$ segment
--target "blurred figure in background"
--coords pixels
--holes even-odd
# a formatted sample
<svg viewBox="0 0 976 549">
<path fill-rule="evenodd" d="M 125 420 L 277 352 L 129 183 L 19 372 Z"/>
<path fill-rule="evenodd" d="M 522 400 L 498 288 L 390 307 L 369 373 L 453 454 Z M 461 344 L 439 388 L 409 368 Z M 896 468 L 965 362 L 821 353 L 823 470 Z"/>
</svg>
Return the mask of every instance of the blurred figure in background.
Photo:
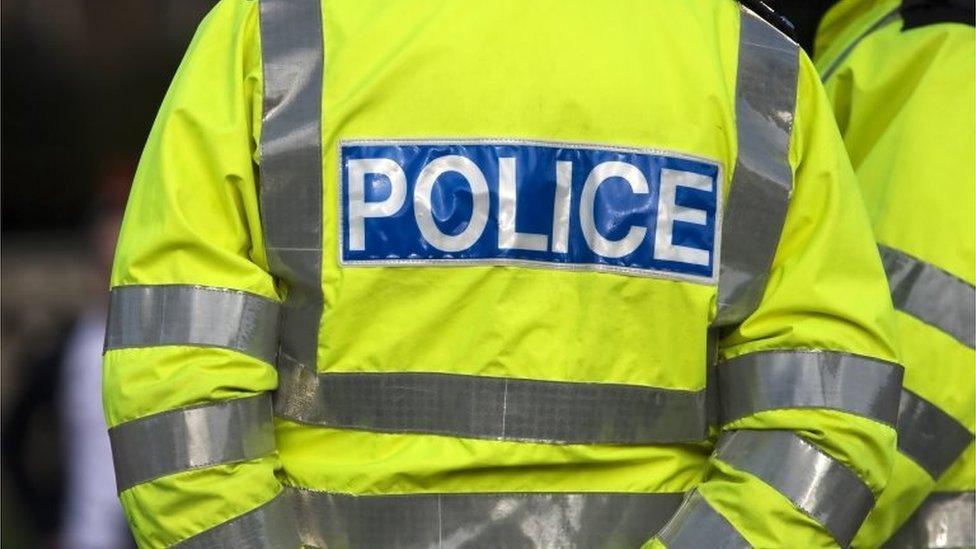
<svg viewBox="0 0 976 549">
<path fill-rule="evenodd" d="M 15 378 L 19 388 L 3 417 L 3 461 L 13 490 L 3 504 L 18 511 L 6 524 L 13 533 L 5 530 L 4 547 L 59 547 L 67 549 L 119 549 L 133 546 L 117 496 L 110 447 L 101 399 L 101 360 L 107 304 L 106 288 L 113 252 L 135 163 L 117 155 L 104 162 L 95 179 L 96 191 L 88 203 L 90 211 L 79 250 L 65 264 L 48 266 L 45 270 L 60 269 L 59 277 L 77 280 L 56 291 L 79 295 L 79 304 L 71 305 L 73 312 L 49 321 L 54 329 L 25 328 L 29 352 L 16 357 L 21 378 Z M 4 321 L 31 325 L 31 321 L 17 316 Z M 56 282 L 56 277 L 38 282 L 42 287 Z"/>
<path fill-rule="evenodd" d="M 867 204 L 891 287 L 906 372 L 898 420 L 898 453 L 890 483 L 855 540 L 854 546 L 877 547 L 902 527 L 892 543 L 897 547 L 971 547 L 976 545 L 974 530 L 976 463 L 973 432 L 976 428 L 976 328 L 974 322 L 976 271 L 976 180 L 974 152 L 976 148 L 976 39 L 973 0 L 843 0 L 828 12 L 817 34 L 816 59 Z"/>
<path fill-rule="evenodd" d="M 89 232 L 90 254 L 96 268 L 89 302 L 73 327 L 66 346 L 61 367 L 62 387 L 59 402 L 66 448 L 66 487 L 60 539 L 61 547 L 73 549 L 113 549 L 132 546 L 132 542 L 117 495 L 110 446 L 101 398 L 101 362 L 108 302 L 104 290 L 108 279 L 125 202 L 134 170 L 131 162 L 116 160 L 109 164 L 103 175 L 99 198 Z"/>
<path fill-rule="evenodd" d="M 2 104 L 2 199 L 3 261 L 0 308 L 0 357 L 3 429 L 0 522 L 0 547 L 48 547 L 89 547 L 70 533 L 74 508 L 94 513 L 94 498 L 76 499 L 77 478 L 91 484 L 105 476 L 92 472 L 74 446 L 85 439 L 68 434 L 76 422 L 101 421 L 101 413 L 76 407 L 63 412 L 65 399 L 82 398 L 85 406 L 101 406 L 98 382 L 86 377 L 85 398 L 66 362 L 80 363 L 81 341 L 99 341 L 88 347 L 100 353 L 101 339 L 82 335 L 93 304 L 107 295 L 107 276 L 98 273 L 96 252 L 86 244 L 106 213 L 108 197 L 102 198 L 107 158 L 136 156 L 173 73 L 197 23 L 212 2 L 189 0 L 100 1 L 74 0 L 4 0 L 0 16 Z M 101 521 L 83 525 L 88 536 L 103 533 Z M 102 489 L 115 495 L 111 473 Z M 111 457 L 104 453 L 98 467 L 110 467 Z M 104 424 L 97 433 L 104 438 Z"/>
</svg>

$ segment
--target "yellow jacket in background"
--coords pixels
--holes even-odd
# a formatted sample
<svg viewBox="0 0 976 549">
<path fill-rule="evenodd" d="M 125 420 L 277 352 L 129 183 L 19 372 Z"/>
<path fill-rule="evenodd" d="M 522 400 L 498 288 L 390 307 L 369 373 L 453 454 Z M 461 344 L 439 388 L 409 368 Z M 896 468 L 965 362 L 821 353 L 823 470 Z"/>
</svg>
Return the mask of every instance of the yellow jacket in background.
<svg viewBox="0 0 976 549">
<path fill-rule="evenodd" d="M 701 545 L 818 547 L 846 544 L 886 484 L 893 456 L 901 370 L 892 343 L 893 312 L 866 213 L 816 70 L 792 41 L 747 9 L 729 0 L 586 1 L 222 0 L 200 26 L 153 126 L 128 206 L 115 262 L 105 368 L 105 398 L 122 501 L 141 547 L 275 547 L 637 546 L 648 541 L 677 548 Z"/>
<path fill-rule="evenodd" d="M 849 0 L 839 3 L 825 16 L 817 40 L 817 61 L 869 211 L 891 287 L 906 372 L 898 422 L 898 453 L 889 486 L 855 540 L 856 547 L 876 547 L 902 528 L 889 544 L 896 547 L 968 547 L 976 545 L 976 452 L 973 442 L 976 425 L 976 289 L 976 63 L 976 42 L 972 6 L 963 10 L 964 2 L 915 2 Z"/>
</svg>

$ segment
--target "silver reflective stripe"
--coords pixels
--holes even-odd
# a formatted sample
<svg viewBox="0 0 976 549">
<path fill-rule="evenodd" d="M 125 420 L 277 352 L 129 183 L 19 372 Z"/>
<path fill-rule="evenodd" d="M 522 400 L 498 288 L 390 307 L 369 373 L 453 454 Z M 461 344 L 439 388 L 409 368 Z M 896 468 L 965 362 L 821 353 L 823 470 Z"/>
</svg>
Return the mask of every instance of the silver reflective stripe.
<svg viewBox="0 0 976 549">
<path fill-rule="evenodd" d="M 658 534 L 659 540 L 669 549 L 697 549 L 702 548 L 727 549 L 750 548 L 751 546 L 732 525 L 709 504 L 697 490 L 690 493 L 672 519 Z"/>
<path fill-rule="evenodd" d="M 723 424 L 766 410 L 797 408 L 825 408 L 843 411 L 869 418 L 894 426 L 896 422 L 903 370 L 899 365 L 871 358 L 843 353 L 823 351 L 769 351 L 746 354 L 719 364 L 718 371 Z"/>
<path fill-rule="evenodd" d="M 718 360 L 718 349 L 719 331 L 711 327 L 708 331 L 706 341 L 706 393 L 707 423 L 710 427 L 721 425 L 721 413 L 719 397 L 718 374 L 717 370 Z"/>
<path fill-rule="evenodd" d="M 798 70 L 798 45 L 746 8 L 742 6 L 736 100 L 736 117 L 738 152 L 723 223 L 716 326 L 737 324 L 753 312 L 761 299 L 784 224 L 793 184 L 793 176 L 788 156 L 794 116 Z"/>
<path fill-rule="evenodd" d="M 315 371 L 319 327 L 323 306 L 321 283 L 322 241 L 322 172 L 321 137 L 323 58 L 322 19 L 319 0 L 260 0 L 261 47 L 264 76 L 264 109 L 260 141 L 260 204 L 264 238 L 271 272 L 287 286 L 281 321 L 281 351 Z"/>
<path fill-rule="evenodd" d="M 303 423 L 374 431 L 441 434 L 462 437 L 559 443 L 609 443 L 632 444 L 703 441 L 706 436 L 705 392 L 670 390 L 628 385 L 557 382 L 432 373 L 338 373 L 316 374 L 288 360 L 279 363 L 279 388 L 275 401 L 276 416 Z"/>
<path fill-rule="evenodd" d="M 898 425 L 897 429 L 899 450 L 923 468 L 934 479 L 938 479 L 974 440 L 974 435 L 960 422 L 928 401 L 908 390 L 903 390 L 899 407 Z"/>
<path fill-rule="evenodd" d="M 117 481 L 117 487 L 120 492 L 137 484 L 191 469 L 256 458 L 274 452 L 275 444 L 270 397 L 265 394 L 208 405 L 179 409 L 157 414 L 120 424 L 109 430 Z"/>
<path fill-rule="evenodd" d="M 937 267 L 897 250 L 883 245 L 879 247 L 895 307 L 944 332 L 971 348 L 976 348 L 976 287 Z"/>
<path fill-rule="evenodd" d="M 179 345 L 220 347 L 240 352 L 273 364 L 277 350 L 277 332 L 279 305 L 276 301 L 238 290 L 190 285 L 134 285 L 113 287 L 110 297 L 110 309 L 106 338 L 106 350 L 140 347 Z"/>
<path fill-rule="evenodd" d="M 900 19 L 900 15 L 901 5 L 897 6 L 888 12 L 881 18 L 869 27 L 846 47 L 830 65 L 823 71 L 821 79 L 825 82 L 836 72 L 858 44 L 869 35 L 889 24 Z"/>
<path fill-rule="evenodd" d="M 736 468 L 756 476 L 787 498 L 799 509 L 821 524 L 841 546 L 847 547 L 875 502 L 872 493 L 855 472 L 825 454 L 807 441 L 788 431 L 760 431 L 742 430 L 724 434 L 720 440 L 716 450 L 716 458 Z"/>
<path fill-rule="evenodd" d="M 271 501 L 253 510 L 187 539 L 173 546 L 183 549 L 289 549 L 301 547 L 298 524 L 294 512 L 292 499 L 287 491 L 283 491 Z"/>
<path fill-rule="evenodd" d="M 637 547 L 651 538 L 680 505 L 683 493 L 624 494 L 582 493 L 516 493 L 422 494 L 379 496 L 357 496 L 294 489 L 303 543 L 315 547 L 337 547 L 370 548 L 399 547 L 450 548 L 461 547 L 553 547 Z"/>
<path fill-rule="evenodd" d="M 938 549 L 947 548 L 967 548 L 976 547 L 976 492 L 933 492 L 903 526 L 884 546 L 891 549 L 924 548 Z"/>
</svg>

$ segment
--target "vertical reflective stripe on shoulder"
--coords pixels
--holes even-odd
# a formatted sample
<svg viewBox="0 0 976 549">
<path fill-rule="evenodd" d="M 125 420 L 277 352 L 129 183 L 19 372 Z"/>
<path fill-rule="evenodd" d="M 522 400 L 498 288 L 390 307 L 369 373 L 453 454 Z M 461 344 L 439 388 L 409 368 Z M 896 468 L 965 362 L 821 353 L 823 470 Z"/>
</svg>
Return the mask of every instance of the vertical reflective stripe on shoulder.
<svg viewBox="0 0 976 549">
<path fill-rule="evenodd" d="M 706 501 L 697 490 L 689 493 L 684 502 L 669 522 L 658 534 L 658 538 L 669 549 L 693 549 L 704 548 L 729 549 L 747 548 L 752 547 L 734 527 Z"/>
<path fill-rule="evenodd" d="M 295 514 L 292 500 L 287 491 L 282 491 L 271 501 L 248 512 L 182 541 L 174 546 L 183 549 L 218 549 L 223 548 L 246 549 L 288 549 L 301 547 L 298 524 Z"/>
<path fill-rule="evenodd" d="M 795 110 L 798 70 L 798 45 L 747 8 L 742 6 L 736 99 L 736 118 L 738 153 L 723 222 L 717 314 L 714 326 L 725 326 L 739 323 L 755 310 L 763 294 L 783 227 L 793 185 L 793 175 L 789 160 L 789 150 Z"/>
<path fill-rule="evenodd" d="M 899 451 L 923 468 L 934 479 L 939 479 L 958 457 L 974 441 L 974 435 L 956 419 L 925 399 L 908 390 L 902 390 L 898 413 L 897 442 Z"/>
<path fill-rule="evenodd" d="M 723 424 L 766 410 L 797 408 L 819 408 L 839 410 L 875 420 L 894 427 L 896 423 L 903 371 L 900 365 L 872 358 L 839 352 L 807 351 L 762 351 L 739 356 L 719 364 L 718 371 Z"/>
<path fill-rule="evenodd" d="M 257 458 L 274 452 L 276 446 L 273 425 L 271 399 L 267 393 L 218 403 L 173 410 L 126 422 L 109 429 L 117 486 L 120 492 L 140 483 L 192 469 Z"/>
<path fill-rule="evenodd" d="M 933 549 L 954 548 L 967 548 L 976 546 L 976 493 L 969 491 L 963 492 L 933 492 L 891 539 L 883 545 L 888 549 L 925 548 Z"/>
<path fill-rule="evenodd" d="M 779 492 L 803 512 L 815 520 L 843 547 L 848 546 L 875 502 L 873 494 L 856 473 L 827 455 L 809 442 L 789 431 L 769 431 L 741 430 L 723 434 L 716 448 L 716 459 L 757 477 Z"/>
<path fill-rule="evenodd" d="M 260 202 L 263 230 L 271 272 L 287 285 L 287 297 L 282 306 L 280 350 L 312 370 L 316 368 L 319 328 L 323 307 L 321 282 L 322 254 L 322 193 L 321 136 L 323 57 L 322 17 L 319 0 L 260 0 L 261 47 L 264 76 L 264 109 L 260 143 Z"/>
<path fill-rule="evenodd" d="M 937 267 L 893 248 L 879 244 L 879 249 L 887 276 L 893 303 L 897 309 L 950 335 L 968 347 L 976 349 L 976 287 Z"/>
<path fill-rule="evenodd" d="M 177 345 L 219 347 L 242 353 L 273 364 L 277 349 L 279 304 L 273 300 L 238 290 L 191 285 L 121 285 L 112 289 L 105 345 L 106 350 L 142 347 Z"/>
</svg>

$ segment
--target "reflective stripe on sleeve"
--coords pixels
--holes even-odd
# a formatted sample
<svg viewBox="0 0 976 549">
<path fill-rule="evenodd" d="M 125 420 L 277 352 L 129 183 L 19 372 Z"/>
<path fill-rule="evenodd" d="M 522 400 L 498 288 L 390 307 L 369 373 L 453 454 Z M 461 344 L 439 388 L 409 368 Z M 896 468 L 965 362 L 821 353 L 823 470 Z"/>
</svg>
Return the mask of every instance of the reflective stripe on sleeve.
<svg viewBox="0 0 976 549">
<path fill-rule="evenodd" d="M 669 549 L 695 549 L 704 548 L 727 549 L 750 548 L 751 546 L 731 524 L 708 503 L 697 490 L 690 493 L 674 516 L 658 534 L 660 541 Z"/>
<path fill-rule="evenodd" d="M 798 69 L 798 45 L 743 5 L 741 9 L 740 39 L 736 97 L 736 119 L 738 152 L 723 222 L 716 327 L 738 324 L 755 310 L 762 296 L 783 227 L 793 184 L 793 176 L 788 156 L 795 109 Z"/>
<path fill-rule="evenodd" d="M 404 432 L 438 434 L 462 437 L 556 443 L 605 443 L 638 444 L 660 442 L 689 442 L 705 440 L 706 434 L 705 392 L 672 390 L 630 385 L 544 381 L 435 373 L 336 373 L 316 374 L 282 356 L 279 366 L 279 387 L 275 401 L 275 415 L 301 423 L 384 432 Z"/>
<path fill-rule="evenodd" d="M 270 397 L 266 393 L 257 396 L 236 399 L 215 404 L 178 409 L 149 416 L 117 425 L 109 430 L 118 488 L 120 492 L 140 483 L 191 469 L 257 458 L 274 452 L 275 444 Z"/>
<path fill-rule="evenodd" d="M 855 472 L 833 459 L 805 440 L 789 431 L 765 431 L 741 430 L 723 434 L 716 448 L 716 458 L 734 467 L 757 477 L 789 499 L 796 507 L 819 523 L 843 547 L 847 547 L 875 502 L 873 494 Z"/>
<path fill-rule="evenodd" d="M 355 496 L 291 488 L 301 524 L 302 543 L 315 547 L 500 547 L 637 547 L 651 538 L 671 516 L 681 503 L 683 493 L 495 493 L 417 494 L 378 496 Z"/>
<path fill-rule="evenodd" d="M 891 539 L 883 547 L 891 549 L 918 548 L 940 549 L 947 548 L 965 548 L 976 547 L 976 492 L 933 492 Z"/>
<path fill-rule="evenodd" d="M 974 435 L 967 428 L 954 418 L 923 398 L 908 390 L 902 390 L 898 413 L 898 450 L 925 470 L 933 479 L 938 479 L 968 446 L 974 439 Z"/>
<path fill-rule="evenodd" d="M 323 309 L 321 269 L 322 257 L 322 173 L 321 137 L 323 52 L 321 4 L 318 0 L 260 0 L 260 27 L 263 70 L 263 114 L 260 141 L 260 202 L 263 232 L 271 272 L 289 288 L 283 306 L 281 322 L 281 351 L 315 371 L 320 319 Z"/>
<path fill-rule="evenodd" d="M 891 292 L 893 302 L 896 308 L 948 334 L 967 346 L 976 349 L 976 287 L 933 265 L 920 260 L 898 250 L 883 245 L 879 247 Z"/>
<path fill-rule="evenodd" d="M 871 358 L 843 353 L 823 351 L 767 351 L 746 354 L 719 364 L 718 373 L 721 394 L 722 422 L 727 423 L 764 410 L 799 408 L 824 408 L 838 410 L 862 416 L 894 426 L 896 422 L 903 370 L 899 365 Z"/>
<path fill-rule="evenodd" d="M 183 549 L 218 549 L 223 548 L 246 549 L 288 549 L 301 547 L 298 524 L 294 512 L 292 499 L 286 489 L 268 503 L 258 507 L 251 511 L 182 541 L 174 546 Z"/>
<path fill-rule="evenodd" d="M 142 347 L 177 345 L 221 347 L 243 353 L 273 364 L 277 352 L 279 304 L 273 300 L 238 290 L 190 285 L 133 285 L 113 287 L 110 297 L 110 308 L 106 338 L 106 350 Z"/>
</svg>

